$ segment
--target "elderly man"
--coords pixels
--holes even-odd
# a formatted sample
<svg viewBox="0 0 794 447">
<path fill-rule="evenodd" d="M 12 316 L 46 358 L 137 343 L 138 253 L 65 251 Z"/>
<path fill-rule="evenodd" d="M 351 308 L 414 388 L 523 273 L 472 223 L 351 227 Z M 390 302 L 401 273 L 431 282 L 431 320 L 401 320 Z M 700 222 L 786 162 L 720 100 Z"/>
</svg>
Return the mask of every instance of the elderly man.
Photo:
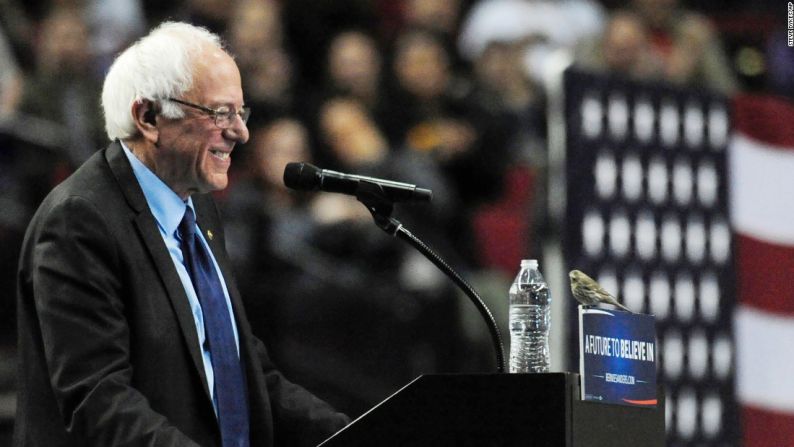
<svg viewBox="0 0 794 447">
<path fill-rule="evenodd" d="M 234 146 L 249 139 L 246 121 L 250 112 L 244 105 L 239 69 L 213 33 L 182 23 L 164 23 L 120 55 L 105 79 L 102 98 L 108 136 L 115 141 L 91 158 L 46 198 L 30 225 L 21 255 L 18 294 L 18 320 L 20 361 L 19 394 L 14 446 L 230 446 L 314 445 L 349 422 L 346 417 L 283 377 L 272 365 L 261 341 L 253 336 L 229 268 L 219 216 L 208 192 L 224 188 Z"/>
</svg>

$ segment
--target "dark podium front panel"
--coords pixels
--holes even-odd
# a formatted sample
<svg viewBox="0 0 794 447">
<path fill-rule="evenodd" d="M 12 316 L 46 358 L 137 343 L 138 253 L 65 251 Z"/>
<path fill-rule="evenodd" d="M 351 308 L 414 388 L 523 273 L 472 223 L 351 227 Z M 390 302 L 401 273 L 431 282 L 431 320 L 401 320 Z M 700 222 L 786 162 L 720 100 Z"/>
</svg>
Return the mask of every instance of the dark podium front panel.
<svg viewBox="0 0 794 447">
<path fill-rule="evenodd" d="M 566 373 L 540 374 L 427 375 L 421 376 L 321 444 L 322 447 L 359 446 L 445 446 L 620 447 L 664 446 L 664 404 L 662 399 L 657 409 L 638 408 L 579 401 L 578 374 Z"/>
</svg>

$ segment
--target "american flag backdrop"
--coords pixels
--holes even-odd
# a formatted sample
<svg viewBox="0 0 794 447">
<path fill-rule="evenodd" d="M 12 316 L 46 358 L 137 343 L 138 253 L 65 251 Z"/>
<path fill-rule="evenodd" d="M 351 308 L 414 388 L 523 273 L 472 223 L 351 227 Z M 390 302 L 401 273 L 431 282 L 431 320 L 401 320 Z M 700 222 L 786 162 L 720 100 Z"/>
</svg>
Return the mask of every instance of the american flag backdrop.
<svg viewBox="0 0 794 447">
<path fill-rule="evenodd" d="M 735 320 L 735 337 L 737 348 L 737 395 L 740 403 L 744 445 L 748 447 L 794 446 L 794 103 L 773 97 L 738 96 L 734 102 L 734 130 L 729 150 L 732 221 L 735 234 L 738 281 L 738 301 Z"/>
<path fill-rule="evenodd" d="M 741 435 L 738 406 L 735 399 L 736 361 L 733 331 L 736 283 L 733 237 L 730 224 L 728 185 L 728 153 L 732 112 L 728 99 L 703 91 L 683 89 L 664 84 L 642 83 L 567 70 L 563 82 L 566 128 L 566 205 L 563 244 L 566 269 L 577 268 L 591 275 L 632 310 L 655 315 L 659 355 L 658 380 L 665 390 L 667 446 L 737 446 Z M 568 291 L 564 292 L 572 309 L 575 304 Z M 569 350 L 576 355 L 578 349 L 573 342 Z M 577 341 L 573 331 L 568 340 Z M 568 328 L 577 328 L 570 320 Z M 579 364 L 576 357 L 569 364 Z"/>
</svg>

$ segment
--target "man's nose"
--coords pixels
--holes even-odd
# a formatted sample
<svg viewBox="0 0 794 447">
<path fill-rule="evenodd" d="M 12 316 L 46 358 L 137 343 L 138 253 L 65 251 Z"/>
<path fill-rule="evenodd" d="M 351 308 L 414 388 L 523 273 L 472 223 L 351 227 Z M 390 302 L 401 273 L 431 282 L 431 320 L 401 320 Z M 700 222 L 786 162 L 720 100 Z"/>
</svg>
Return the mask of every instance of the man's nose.
<svg viewBox="0 0 794 447">
<path fill-rule="evenodd" d="M 249 132 L 246 124 L 241 117 L 236 115 L 233 120 L 230 126 L 224 130 L 226 138 L 230 139 L 242 144 L 248 141 L 249 137 Z"/>
</svg>

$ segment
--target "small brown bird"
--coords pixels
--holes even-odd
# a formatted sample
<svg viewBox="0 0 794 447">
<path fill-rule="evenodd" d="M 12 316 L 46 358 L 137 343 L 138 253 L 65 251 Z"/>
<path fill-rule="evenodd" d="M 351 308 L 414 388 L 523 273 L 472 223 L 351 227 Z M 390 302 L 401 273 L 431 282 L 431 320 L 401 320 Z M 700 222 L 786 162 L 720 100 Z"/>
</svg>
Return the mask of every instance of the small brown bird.
<svg viewBox="0 0 794 447">
<path fill-rule="evenodd" d="M 569 274 L 571 290 L 575 299 L 585 305 L 595 305 L 601 303 L 613 305 L 618 307 L 626 311 L 633 312 L 618 302 L 610 293 L 605 290 L 594 280 L 584 273 L 578 270 L 571 270 Z"/>
</svg>

